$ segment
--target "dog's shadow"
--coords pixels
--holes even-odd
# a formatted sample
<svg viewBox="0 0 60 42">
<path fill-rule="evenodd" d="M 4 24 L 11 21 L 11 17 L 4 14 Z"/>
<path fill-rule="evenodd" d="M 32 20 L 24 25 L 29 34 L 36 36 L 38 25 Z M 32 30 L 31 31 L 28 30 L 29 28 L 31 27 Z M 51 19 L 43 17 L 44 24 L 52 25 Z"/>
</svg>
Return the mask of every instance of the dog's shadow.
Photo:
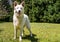
<svg viewBox="0 0 60 42">
<path fill-rule="evenodd" d="M 31 40 L 31 42 L 38 42 L 38 38 L 35 38 L 36 35 L 34 33 L 32 37 L 29 35 L 24 35 L 26 36 L 22 38 L 25 39 Z"/>
</svg>

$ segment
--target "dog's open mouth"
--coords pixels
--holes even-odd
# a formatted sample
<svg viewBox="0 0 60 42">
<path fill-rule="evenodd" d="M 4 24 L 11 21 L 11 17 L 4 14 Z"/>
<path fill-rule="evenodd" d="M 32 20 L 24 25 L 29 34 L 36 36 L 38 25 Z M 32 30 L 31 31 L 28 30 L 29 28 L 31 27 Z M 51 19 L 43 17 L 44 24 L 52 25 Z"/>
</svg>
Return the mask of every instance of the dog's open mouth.
<svg viewBox="0 0 60 42">
<path fill-rule="evenodd" d="M 20 12 L 17 13 L 20 15 Z"/>
<path fill-rule="evenodd" d="M 18 12 L 19 16 L 21 13 L 22 12 Z"/>
<path fill-rule="evenodd" d="M 18 14 L 20 15 L 21 13 L 19 10 Z"/>
</svg>

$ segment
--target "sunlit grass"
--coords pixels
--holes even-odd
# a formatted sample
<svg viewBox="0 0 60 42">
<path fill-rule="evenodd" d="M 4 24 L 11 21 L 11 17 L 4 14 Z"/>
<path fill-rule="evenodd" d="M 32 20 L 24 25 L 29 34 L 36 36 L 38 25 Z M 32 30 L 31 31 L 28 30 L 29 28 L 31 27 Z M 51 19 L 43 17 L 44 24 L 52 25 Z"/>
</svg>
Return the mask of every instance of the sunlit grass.
<svg viewBox="0 0 60 42">
<path fill-rule="evenodd" d="M 33 33 L 33 37 L 29 37 L 29 33 L 27 29 L 25 27 L 24 32 L 25 30 L 23 38 L 23 42 L 60 42 L 60 24 L 48 23 L 31 23 L 31 29 Z M 15 40 L 13 40 L 13 28 L 14 30 L 12 22 L 3 22 L 1 23 L 0 24 L 0 42 L 19 42 L 18 38 Z M 19 33 L 20 33 L 18 30 L 18 35 L 19 37 Z"/>
</svg>

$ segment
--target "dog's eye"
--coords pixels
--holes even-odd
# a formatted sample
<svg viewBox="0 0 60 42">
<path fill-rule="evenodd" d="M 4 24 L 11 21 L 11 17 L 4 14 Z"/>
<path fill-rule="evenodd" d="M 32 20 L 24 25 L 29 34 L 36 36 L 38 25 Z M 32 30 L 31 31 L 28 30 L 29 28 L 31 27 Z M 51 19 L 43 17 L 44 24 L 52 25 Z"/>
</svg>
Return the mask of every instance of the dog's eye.
<svg viewBox="0 0 60 42">
<path fill-rule="evenodd" d="M 18 6 L 17 9 L 19 8 Z"/>
<path fill-rule="evenodd" d="M 21 7 L 21 9 L 22 9 L 22 8 Z"/>
</svg>

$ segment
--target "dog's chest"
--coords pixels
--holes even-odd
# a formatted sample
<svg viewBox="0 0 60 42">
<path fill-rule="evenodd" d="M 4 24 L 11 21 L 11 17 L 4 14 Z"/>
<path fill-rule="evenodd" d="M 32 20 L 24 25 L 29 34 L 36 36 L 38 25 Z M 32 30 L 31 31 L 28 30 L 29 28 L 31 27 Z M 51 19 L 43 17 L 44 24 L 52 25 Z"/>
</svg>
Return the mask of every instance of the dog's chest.
<svg viewBox="0 0 60 42">
<path fill-rule="evenodd" d="M 17 18 L 16 16 L 15 20 L 15 24 L 17 28 L 20 28 L 22 23 L 23 17 L 19 17 Z"/>
</svg>

